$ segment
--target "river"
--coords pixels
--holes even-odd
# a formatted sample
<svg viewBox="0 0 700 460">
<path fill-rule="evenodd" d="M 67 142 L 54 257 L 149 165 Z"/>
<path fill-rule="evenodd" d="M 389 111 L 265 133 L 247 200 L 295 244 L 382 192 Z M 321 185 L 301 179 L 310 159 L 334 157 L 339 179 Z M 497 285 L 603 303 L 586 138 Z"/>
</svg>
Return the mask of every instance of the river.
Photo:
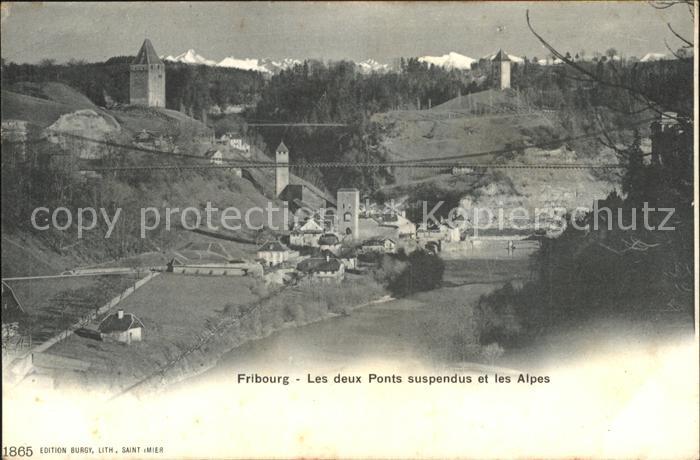
<svg viewBox="0 0 700 460">
<path fill-rule="evenodd" d="M 443 286 L 435 290 L 354 309 L 348 316 L 339 316 L 304 326 L 282 329 L 265 338 L 248 342 L 224 355 L 215 367 L 195 378 L 196 381 L 218 380 L 235 372 L 264 372 L 293 373 L 311 369 L 327 372 L 338 372 L 362 363 L 375 362 L 389 363 L 398 371 L 419 366 L 442 367 L 469 360 L 477 346 L 470 340 L 469 321 L 473 308 L 480 296 L 512 280 L 523 280 L 529 276 L 528 252 L 522 251 L 518 256 L 507 259 L 459 259 L 447 260 Z"/>
</svg>

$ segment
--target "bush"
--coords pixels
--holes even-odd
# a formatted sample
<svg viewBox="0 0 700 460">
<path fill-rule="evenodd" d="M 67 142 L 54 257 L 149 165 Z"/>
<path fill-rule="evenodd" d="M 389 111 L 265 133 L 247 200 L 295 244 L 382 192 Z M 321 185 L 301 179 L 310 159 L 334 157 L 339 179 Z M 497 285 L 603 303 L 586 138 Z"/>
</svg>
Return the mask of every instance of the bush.
<svg viewBox="0 0 700 460">
<path fill-rule="evenodd" d="M 408 255 L 402 252 L 394 256 L 386 256 L 382 259 L 379 269 L 375 271 L 375 279 L 379 282 L 383 282 L 395 296 L 404 296 L 412 293 L 431 290 L 441 285 L 445 267 L 444 262 L 437 256 L 422 250 L 417 250 Z"/>
<path fill-rule="evenodd" d="M 494 342 L 489 344 L 482 347 L 480 353 L 481 361 L 489 364 L 493 364 L 504 354 L 504 349 L 496 342 Z"/>
<path fill-rule="evenodd" d="M 476 307 L 474 316 L 477 334 L 482 345 L 497 342 L 512 344 L 524 330 L 518 312 L 518 298 L 522 295 L 519 290 L 515 290 L 511 284 L 507 283 L 503 288 L 481 297 Z"/>
</svg>

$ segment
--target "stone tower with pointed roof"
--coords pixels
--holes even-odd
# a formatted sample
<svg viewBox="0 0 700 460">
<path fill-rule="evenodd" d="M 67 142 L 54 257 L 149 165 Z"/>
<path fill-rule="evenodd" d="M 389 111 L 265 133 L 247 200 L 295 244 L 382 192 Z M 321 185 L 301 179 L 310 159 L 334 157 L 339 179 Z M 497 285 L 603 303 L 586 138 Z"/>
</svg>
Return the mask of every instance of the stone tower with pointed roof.
<svg viewBox="0 0 700 460">
<path fill-rule="evenodd" d="M 510 88 L 511 65 L 511 61 L 507 54 L 500 48 L 498 52 L 491 60 L 492 80 L 493 87 L 502 90 Z"/>
<path fill-rule="evenodd" d="M 130 67 L 130 104 L 135 105 L 141 105 L 153 107 L 165 107 L 165 66 L 163 62 L 159 57 L 149 39 L 145 39 L 136 57 Z"/>
<path fill-rule="evenodd" d="M 282 140 L 276 150 L 276 155 L 275 159 L 277 167 L 276 168 L 275 182 L 276 188 L 276 196 L 280 197 L 283 193 L 289 184 L 289 151 Z"/>
</svg>

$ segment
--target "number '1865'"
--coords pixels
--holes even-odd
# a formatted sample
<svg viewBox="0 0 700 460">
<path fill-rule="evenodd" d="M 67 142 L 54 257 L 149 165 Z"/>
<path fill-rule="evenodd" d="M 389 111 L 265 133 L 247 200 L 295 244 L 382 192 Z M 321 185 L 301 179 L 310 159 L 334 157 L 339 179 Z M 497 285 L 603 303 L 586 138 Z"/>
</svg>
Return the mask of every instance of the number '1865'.
<svg viewBox="0 0 700 460">
<path fill-rule="evenodd" d="M 21 447 L 13 446 L 3 447 L 3 457 L 30 457 L 34 454 L 31 446 L 19 446 Z"/>
</svg>

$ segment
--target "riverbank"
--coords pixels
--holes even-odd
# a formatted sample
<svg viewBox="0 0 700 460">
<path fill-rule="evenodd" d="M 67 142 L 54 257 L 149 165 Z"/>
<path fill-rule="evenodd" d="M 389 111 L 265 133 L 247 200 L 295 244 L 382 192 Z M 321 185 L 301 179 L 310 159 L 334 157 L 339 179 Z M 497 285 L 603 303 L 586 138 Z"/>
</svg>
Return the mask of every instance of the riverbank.
<svg viewBox="0 0 700 460">
<path fill-rule="evenodd" d="M 500 287 L 506 282 L 527 278 L 530 262 L 525 258 L 510 260 L 447 260 L 443 286 L 434 290 L 377 304 L 363 306 L 338 316 L 303 326 L 279 330 L 264 338 L 251 340 L 227 352 L 212 369 L 174 386 L 178 388 L 196 384 L 218 383 L 232 379 L 237 372 L 259 372 L 303 374 L 307 371 L 335 372 L 368 362 L 390 362 L 402 369 L 430 367 L 442 369 L 467 362 L 472 363 L 495 364 L 502 351 L 495 346 L 483 347 L 478 344 L 478 335 L 473 329 L 473 309 L 481 295 Z"/>
<path fill-rule="evenodd" d="M 489 363 L 501 352 L 492 349 L 484 353 L 470 328 L 472 307 L 481 295 L 509 281 L 527 277 L 528 261 L 522 258 L 511 260 L 448 260 L 442 288 L 379 304 L 371 303 L 388 295 L 385 289 L 367 276 L 350 275 L 340 284 L 305 284 L 273 288 L 253 277 L 212 277 L 163 274 L 119 304 L 119 308 L 138 317 L 145 325 L 143 341 L 128 345 L 110 340 L 98 341 L 83 337 L 73 336 L 47 350 L 48 355 L 79 360 L 87 369 L 54 369 L 41 371 L 46 382 L 59 391 L 74 388 L 112 396 L 127 393 L 147 393 L 204 374 L 238 353 L 260 340 L 307 334 L 310 325 L 325 323 L 319 330 L 329 330 L 327 339 L 319 338 L 332 353 L 324 353 L 316 343 L 308 345 L 309 359 L 315 352 L 317 360 L 340 363 L 364 356 L 370 351 L 377 357 L 389 356 L 397 350 L 414 350 L 413 359 L 429 358 L 446 363 L 468 360 Z M 269 361 L 291 359 L 289 351 L 279 350 L 277 358 L 271 357 Z"/>
<path fill-rule="evenodd" d="M 119 308 L 138 317 L 144 323 L 143 341 L 128 345 L 110 340 L 100 341 L 74 336 L 50 348 L 47 353 L 60 357 L 80 360 L 87 365 L 87 370 L 52 369 L 47 376 L 53 387 L 59 390 L 76 387 L 96 392 L 117 395 L 127 391 L 147 392 L 198 374 L 214 365 L 224 353 L 248 341 L 265 337 L 278 330 L 299 326 L 345 314 L 353 308 L 387 295 L 383 288 L 365 277 L 348 277 L 343 283 L 336 285 L 308 285 L 271 287 L 255 277 L 212 277 L 163 274 L 120 304 Z"/>
</svg>

